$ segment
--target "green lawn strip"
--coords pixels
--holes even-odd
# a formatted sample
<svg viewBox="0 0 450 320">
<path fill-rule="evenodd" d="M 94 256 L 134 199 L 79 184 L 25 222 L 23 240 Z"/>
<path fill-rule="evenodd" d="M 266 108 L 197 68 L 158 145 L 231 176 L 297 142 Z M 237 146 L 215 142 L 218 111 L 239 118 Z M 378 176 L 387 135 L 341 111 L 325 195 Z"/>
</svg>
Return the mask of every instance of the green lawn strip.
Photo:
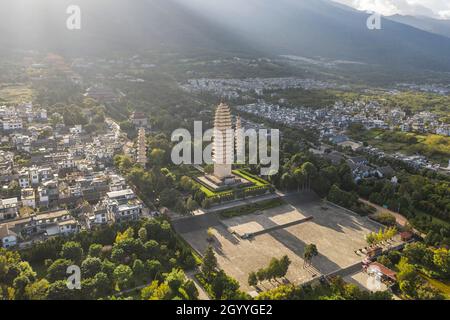
<svg viewBox="0 0 450 320">
<path fill-rule="evenodd" d="M 269 185 L 269 182 L 266 181 L 262 179 L 243 170 L 233 170 L 233 173 L 255 184 L 257 187 Z"/>
<path fill-rule="evenodd" d="M 438 290 L 445 295 L 446 295 L 447 299 L 450 299 L 450 281 L 443 281 L 431 278 L 423 273 L 421 272 L 420 271 L 420 276 L 424 279 L 433 287 Z"/>
<path fill-rule="evenodd" d="M 234 170 L 233 173 L 253 183 L 255 185 L 251 187 L 245 187 L 241 189 L 247 190 L 251 190 L 256 189 L 261 187 L 265 187 L 270 185 L 270 183 L 256 176 L 252 175 L 245 171 L 241 170 Z M 200 190 L 204 193 L 207 198 L 210 198 L 218 196 L 222 196 L 231 194 L 234 190 L 227 190 L 216 192 L 208 188 L 208 187 L 197 181 L 195 182 L 200 186 Z"/>
<path fill-rule="evenodd" d="M 213 191 L 209 189 L 203 185 L 199 184 L 200 185 L 200 189 L 208 198 L 213 197 L 217 195 L 218 194 Z"/>
<path fill-rule="evenodd" d="M 210 198 L 218 196 L 228 195 L 232 193 L 232 190 L 228 190 L 217 192 L 215 192 L 211 190 L 205 186 L 199 183 L 200 186 L 200 190 L 204 193 L 207 198 Z"/>
<path fill-rule="evenodd" d="M 258 203 L 249 204 L 236 208 L 229 209 L 221 212 L 220 213 L 221 218 L 226 219 L 232 218 L 234 217 L 246 215 L 254 213 L 258 211 L 262 211 L 278 207 L 286 204 L 285 200 L 279 199 L 273 199 L 266 201 Z"/>
</svg>

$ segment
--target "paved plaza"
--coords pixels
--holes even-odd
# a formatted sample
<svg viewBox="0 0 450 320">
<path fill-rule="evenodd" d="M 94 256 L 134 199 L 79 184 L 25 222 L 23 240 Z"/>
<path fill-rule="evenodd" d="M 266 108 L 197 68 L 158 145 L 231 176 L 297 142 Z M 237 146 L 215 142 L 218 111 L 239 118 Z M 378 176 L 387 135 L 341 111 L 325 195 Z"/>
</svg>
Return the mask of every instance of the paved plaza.
<svg viewBox="0 0 450 320">
<path fill-rule="evenodd" d="M 286 278 L 293 283 L 299 284 L 315 278 L 323 274 L 327 274 L 361 261 L 363 257 L 358 255 L 353 251 L 366 246 L 365 236 L 370 232 L 379 230 L 379 225 L 365 218 L 350 214 L 346 211 L 337 207 L 326 204 L 312 194 L 301 195 L 297 194 L 285 197 L 287 205 L 254 214 L 224 220 L 219 223 L 215 220 L 211 227 L 214 231 L 215 239 L 211 244 L 207 240 L 207 233 L 208 227 L 204 224 L 199 228 L 183 228 L 181 234 L 198 252 L 204 253 L 208 245 L 212 245 L 216 253 L 219 265 L 228 274 L 239 281 L 243 290 L 248 291 L 254 290 L 247 285 L 248 274 L 268 265 L 271 258 L 288 255 L 292 262 Z M 278 225 L 283 225 L 309 216 L 313 216 L 313 220 L 285 228 L 267 232 L 248 240 L 244 240 L 236 234 L 258 231 Z M 302 258 L 305 246 L 311 243 L 316 244 L 320 255 L 313 259 L 313 266 L 305 268 Z M 267 290 L 276 284 L 264 283 L 260 287 Z"/>
</svg>

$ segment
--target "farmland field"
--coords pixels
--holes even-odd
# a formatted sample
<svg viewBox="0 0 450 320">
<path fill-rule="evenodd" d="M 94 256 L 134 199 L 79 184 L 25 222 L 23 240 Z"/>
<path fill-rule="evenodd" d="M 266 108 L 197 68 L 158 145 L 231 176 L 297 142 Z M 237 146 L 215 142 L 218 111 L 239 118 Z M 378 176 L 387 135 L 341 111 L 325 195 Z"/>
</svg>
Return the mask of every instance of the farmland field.
<svg viewBox="0 0 450 320">
<path fill-rule="evenodd" d="M 26 86 L 0 86 L 0 103 L 8 103 L 15 104 L 32 101 L 33 93 L 32 89 L 31 89 Z"/>
<path fill-rule="evenodd" d="M 363 141 L 388 153 L 400 152 L 406 155 L 420 154 L 425 156 L 432 161 L 445 165 L 448 164 L 448 160 L 450 159 L 450 137 L 448 137 L 432 134 L 422 134 L 399 132 L 393 132 L 375 129 L 372 129 L 352 136 L 354 139 Z"/>
</svg>

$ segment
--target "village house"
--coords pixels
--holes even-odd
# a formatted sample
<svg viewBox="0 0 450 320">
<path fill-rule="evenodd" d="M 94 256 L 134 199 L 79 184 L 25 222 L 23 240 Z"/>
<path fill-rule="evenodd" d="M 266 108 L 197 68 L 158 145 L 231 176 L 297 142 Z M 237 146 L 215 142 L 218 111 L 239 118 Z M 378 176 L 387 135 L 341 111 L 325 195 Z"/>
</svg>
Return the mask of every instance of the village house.
<svg viewBox="0 0 450 320">
<path fill-rule="evenodd" d="M 111 212 L 109 212 L 105 203 L 101 202 L 94 206 L 91 211 L 85 214 L 86 222 L 87 227 L 90 229 L 97 226 L 102 225 L 109 223 L 112 219 Z"/>
<path fill-rule="evenodd" d="M 38 238 L 43 239 L 54 236 L 62 235 L 66 235 L 78 232 L 80 228 L 79 224 L 70 214 L 67 210 L 57 210 L 33 215 L 28 217 L 14 220 L 1 224 L 0 227 L 7 228 L 11 232 L 15 234 L 17 243 L 33 240 Z"/>
<path fill-rule="evenodd" d="M 56 180 L 51 180 L 43 183 L 38 187 L 39 202 L 39 206 L 42 207 L 51 207 L 59 204 L 59 194 L 58 181 Z"/>
<path fill-rule="evenodd" d="M 17 198 L 11 198 L 7 199 L 0 199 L 0 221 L 2 220 L 13 219 L 17 217 L 18 215 L 18 211 L 19 207 Z"/>
<path fill-rule="evenodd" d="M 147 117 L 144 113 L 135 111 L 135 112 L 132 113 L 129 119 L 129 121 L 135 125 L 137 127 L 145 127 L 148 125 L 148 121 Z"/>
<path fill-rule="evenodd" d="M 21 119 L 19 118 L 14 118 L 16 117 L 12 118 L 5 118 L 2 120 L 0 120 L 2 129 L 7 132 L 12 131 L 22 130 L 23 128 L 23 123 Z"/>
<path fill-rule="evenodd" d="M 336 151 L 333 151 L 329 153 L 324 153 L 323 157 L 328 160 L 333 164 L 335 165 L 339 165 L 341 162 L 345 160 L 345 156 L 341 153 Z"/>
<path fill-rule="evenodd" d="M 11 230 L 10 230 L 8 224 L 3 224 L 5 225 L 0 225 L 0 243 L 3 248 L 7 249 L 13 247 L 17 245 L 17 234 Z"/>
<path fill-rule="evenodd" d="M 119 191 L 115 191 L 107 193 L 106 201 L 108 212 L 112 215 L 114 222 L 120 222 L 130 220 L 137 220 L 140 216 L 142 212 L 143 205 L 141 201 L 137 198 L 134 192 L 130 189 L 126 189 Z"/>
<path fill-rule="evenodd" d="M 21 198 L 22 206 L 25 207 L 29 207 L 35 209 L 36 207 L 36 199 L 35 190 L 32 188 L 25 188 L 21 190 Z"/>
</svg>

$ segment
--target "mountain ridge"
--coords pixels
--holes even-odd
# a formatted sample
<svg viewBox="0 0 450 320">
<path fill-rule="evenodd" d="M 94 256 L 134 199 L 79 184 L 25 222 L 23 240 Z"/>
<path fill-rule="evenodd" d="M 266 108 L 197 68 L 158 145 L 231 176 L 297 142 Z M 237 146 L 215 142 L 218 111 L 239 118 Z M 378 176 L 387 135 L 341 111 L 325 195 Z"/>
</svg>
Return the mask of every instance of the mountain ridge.
<svg viewBox="0 0 450 320">
<path fill-rule="evenodd" d="M 439 20 L 424 16 L 417 16 L 399 15 L 387 16 L 386 19 L 408 25 L 421 30 L 440 35 L 450 38 L 450 20 Z"/>
<path fill-rule="evenodd" d="M 33 48 L 71 55 L 94 54 L 99 55 L 119 51 L 138 52 L 142 50 L 152 50 L 188 52 L 242 52 L 258 55 L 299 55 L 307 57 L 324 57 L 332 59 L 357 61 L 387 68 L 418 70 L 450 71 L 450 38 L 424 31 L 408 25 L 387 19 L 382 19 L 382 30 L 368 30 L 366 23 L 368 14 L 325 0 L 279 0 L 275 3 L 270 0 L 219 0 L 212 2 L 205 0 L 158 0 L 136 1 L 112 0 L 42 0 L 28 13 L 13 11 L 14 3 L 23 5 L 32 0 L 3 0 L 0 9 L 10 11 L 0 22 L 3 46 Z M 65 8 L 71 4 L 78 4 L 82 9 L 82 30 L 70 31 L 65 28 Z"/>
</svg>

